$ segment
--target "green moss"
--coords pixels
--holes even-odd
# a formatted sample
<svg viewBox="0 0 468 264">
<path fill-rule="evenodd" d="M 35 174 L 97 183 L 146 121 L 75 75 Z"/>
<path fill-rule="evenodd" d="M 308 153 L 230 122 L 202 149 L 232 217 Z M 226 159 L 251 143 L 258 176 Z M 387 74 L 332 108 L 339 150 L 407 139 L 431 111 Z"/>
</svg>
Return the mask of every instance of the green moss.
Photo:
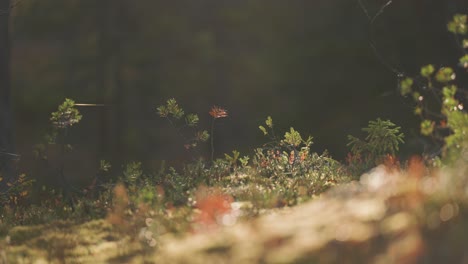
<svg viewBox="0 0 468 264">
<path fill-rule="evenodd" d="M 42 225 L 38 225 L 36 226 L 18 226 L 11 229 L 8 234 L 12 245 L 19 245 L 30 241 L 35 238 L 36 238 L 42 235 L 44 231 L 44 226 Z"/>
</svg>

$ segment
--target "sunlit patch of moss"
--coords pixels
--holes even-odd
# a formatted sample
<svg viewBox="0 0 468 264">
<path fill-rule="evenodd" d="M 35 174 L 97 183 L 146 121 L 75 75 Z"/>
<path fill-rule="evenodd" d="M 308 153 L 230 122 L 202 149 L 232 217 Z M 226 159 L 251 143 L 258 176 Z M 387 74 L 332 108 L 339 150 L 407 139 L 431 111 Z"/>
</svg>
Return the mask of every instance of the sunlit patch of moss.
<svg viewBox="0 0 468 264">
<path fill-rule="evenodd" d="M 19 245 L 30 241 L 42 235 L 44 231 L 44 226 L 42 225 L 39 225 L 35 226 L 18 226 L 11 229 L 8 234 L 9 237 L 12 245 Z"/>
<path fill-rule="evenodd" d="M 138 255 L 142 249 L 141 244 L 133 242 L 128 235 L 123 235 L 117 236 L 112 226 L 106 220 L 97 220 L 79 224 L 75 224 L 71 222 L 61 221 L 54 222 L 46 225 L 30 226 L 22 226 L 13 228 L 9 233 L 11 243 L 8 247 L 6 253 L 11 263 L 16 263 L 20 260 L 27 263 L 40 260 L 42 259 L 46 263 L 89 263 L 94 261 L 103 262 L 113 258 L 117 259 L 126 256 Z"/>
</svg>

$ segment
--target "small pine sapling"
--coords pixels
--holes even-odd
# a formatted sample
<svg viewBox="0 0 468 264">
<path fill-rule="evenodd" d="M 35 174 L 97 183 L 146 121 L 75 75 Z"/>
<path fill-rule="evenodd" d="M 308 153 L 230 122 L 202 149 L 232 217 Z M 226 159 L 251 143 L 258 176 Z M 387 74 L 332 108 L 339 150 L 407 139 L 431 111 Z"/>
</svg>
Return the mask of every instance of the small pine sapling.
<svg viewBox="0 0 468 264">
<path fill-rule="evenodd" d="M 185 114 L 184 110 L 180 107 L 175 99 L 173 98 L 167 100 L 165 105 L 157 106 L 157 111 L 159 116 L 166 119 L 177 131 L 179 135 L 184 141 L 184 146 L 186 150 L 193 149 L 198 146 L 200 142 L 206 142 L 210 136 L 206 130 L 201 131 L 196 129 L 199 121 L 198 115 L 194 114 Z M 183 130 L 188 127 L 191 133 L 188 137 L 187 132 Z"/>
<path fill-rule="evenodd" d="M 351 148 L 351 152 L 348 156 L 348 161 L 350 172 L 356 176 L 378 164 L 383 162 L 387 155 L 395 156 L 399 149 L 399 144 L 404 142 L 404 134 L 400 132 L 401 127 L 397 126 L 389 120 L 382 120 L 379 118 L 374 121 L 369 121 L 368 127 L 362 129 L 362 131 L 368 133 L 364 140 L 348 134 L 349 143 L 346 145 Z"/>
<path fill-rule="evenodd" d="M 75 106 L 75 102 L 72 100 L 67 98 L 58 108 L 56 112 L 51 113 L 50 121 L 51 121 L 56 133 L 61 139 L 59 143 L 61 147 L 61 158 L 60 162 L 59 175 L 60 185 L 62 189 L 65 200 L 67 200 L 73 211 L 74 209 L 74 203 L 71 194 L 71 187 L 66 177 L 64 172 L 65 156 L 67 149 L 71 149 L 71 146 L 67 142 L 68 129 L 72 126 L 80 122 L 82 116 L 79 111 Z"/>
</svg>

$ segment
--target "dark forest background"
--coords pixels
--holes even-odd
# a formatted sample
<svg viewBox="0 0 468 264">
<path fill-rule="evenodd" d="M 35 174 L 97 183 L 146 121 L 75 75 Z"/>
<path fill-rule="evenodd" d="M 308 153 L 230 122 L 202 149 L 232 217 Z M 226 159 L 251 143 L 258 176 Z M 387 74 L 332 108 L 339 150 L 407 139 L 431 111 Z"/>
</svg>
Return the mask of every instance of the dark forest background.
<svg viewBox="0 0 468 264">
<path fill-rule="evenodd" d="M 80 107 L 84 120 L 71 130 L 69 139 L 75 148 L 67 171 L 77 176 L 96 170 L 100 159 L 110 160 L 115 164 L 137 160 L 156 170 L 162 159 L 174 164 L 190 159 L 172 127 L 157 115 L 156 108 L 173 96 L 187 112 L 199 113 L 202 127 L 209 127 L 210 117 L 207 112 L 214 104 L 226 108 L 230 114 L 228 118 L 218 120 L 216 127 L 216 152 L 218 156 L 235 149 L 247 154 L 266 140 L 257 127 L 269 114 L 281 132 L 293 125 L 300 132 L 314 136 L 313 151 L 321 152 L 327 149 L 334 158 L 344 161 L 348 134 L 358 135 L 367 122 L 378 117 L 391 120 L 402 127 L 407 137 L 401 155 L 424 151 L 424 138 L 419 136 L 417 119 L 412 115 L 412 105 L 398 94 L 398 76 L 378 59 L 369 44 L 371 32 L 383 61 L 409 75 L 417 74 L 421 65 L 432 63 L 438 66 L 455 64 L 460 55 L 453 37 L 446 29 L 446 24 L 454 14 L 468 11 L 468 3 L 464 0 L 397 0 L 392 2 L 377 19 L 372 27 L 357 1 L 353 0 L 196 0 L 163 1 L 159 0 L 23 0 L 16 3 L 11 14 L 11 86 L 15 125 L 16 149 L 25 170 L 34 168 L 32 145 L 42 141 L 50 126 L 49 116 L 65 98 L 72 98 L 78 103 L 105 103 L 105 107 Z M 375 14 L 387 1 L 369 0 L 364 2 L 370 14 Z M 210 156 L 207 145 L 202 147 L 203 156 Z"/>
</svg>

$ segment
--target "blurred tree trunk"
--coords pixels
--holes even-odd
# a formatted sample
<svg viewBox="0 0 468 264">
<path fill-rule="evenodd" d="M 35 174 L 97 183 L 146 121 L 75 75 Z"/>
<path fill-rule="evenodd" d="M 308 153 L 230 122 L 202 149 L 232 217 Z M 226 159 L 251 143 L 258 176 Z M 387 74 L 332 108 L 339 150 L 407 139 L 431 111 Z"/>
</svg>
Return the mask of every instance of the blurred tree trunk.
<svg viewBox="0 0 468 264">
<path fill-rule="evenodd" d="M 7 187 L 5 183 L 14 181 L 14 177 L 12 161 L 15 157 L 14 152 L 13 125 L 11 105 L 10 76 L 10 49 L 9 28 L 10 6 L 10 0 L 0 0 L 0 152 L 0 171 L 2 174 L 3 179 L 0 183 L 0 191 L 4 191 Z"/>
</svg>

